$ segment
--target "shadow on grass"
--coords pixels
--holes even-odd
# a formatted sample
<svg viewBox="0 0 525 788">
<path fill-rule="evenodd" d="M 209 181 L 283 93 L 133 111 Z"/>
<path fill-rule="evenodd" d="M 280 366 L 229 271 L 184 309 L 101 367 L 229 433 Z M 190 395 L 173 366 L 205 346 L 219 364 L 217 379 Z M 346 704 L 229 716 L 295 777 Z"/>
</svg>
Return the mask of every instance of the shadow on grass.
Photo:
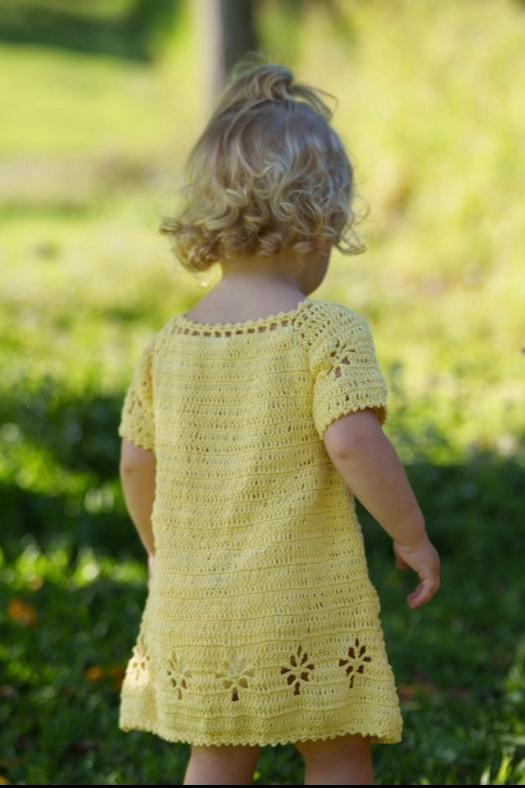
<svg viewBox="0 0 525 788">
<path fill-rule="evenodd" d="M 42 550 L 36 572 L 16 570 L 16 553 L 8 557 L 0 574 L 0 603 L 2 626 L 0 661 L 3 733 L 0 769 L 13 783 L 58 784 L 180 784 L 189 753 L 188 744 L 170 744 L 144 732 L 123 733 L 117 729 L 120 680 L 135 641 L 146 596 L 146 571 L 143 551 L 137 540 L 136 556 L 121 544 L 128 543 L 131 525 L 124 517 L 92 515 L 66 525 L 59 509 L 65 500 L 59 501 L 52 520 L 41 521 L 39 530 L 27 519 L 19 536 L 19 548 L 28 545 L 28 536 Z M 415 577 L 395 571 L 389 543 L 377 526 L 372 528 L 363 515 L 371 575 L 380 594 L 386 644 L 401 698 L 405 726 L 403 742 L 396 747 L 377 747 L 373 753 L 378 784 L 418 784 L 420 776 L 432 784 L 477 784 L 483 767 L 498 763 L 502 746 L 520 734 L 524 686 L 523 653 L 515 634 L 522 631 L 523 590 L 521 562 L 514 547 L 523 535 L 523 525 L 508 517 L 495 543 L 492 524 L 479 519 L 476 534 L 466 535 L 466 522 L 447 523 L 448 533 L 433 529 L 442 556 L 443 586 L 434 601 L 417 611 L 410 611 L 403 599 L 415 584 Z M 292 744 L 263 750 L 256 782 L 263 784 L 303 784 L 303 762 Z M 36 619 L 29 623 L 8 614 L 15 599 L 36 610 Z M 89 546 L 99 569 L 95 577 L 79 571 L 83 550 Z M 57 543 L 71 547 L 68 561 L 60 567 L 52 556 Z M 44 502 L 35 495 L 31 505 L 37 515 Z M 470 548 L 475 540 L 484 546 L 474 556 Z M 112 527 L 116 541 L 100 539 Z M 507 536 L 514 550 L 500 548 Z M 134 566 L 135 556 L 142 564 L 142 573 Z M 121 573 L 129 562 L 127 580 Z"/>
<path fill-rule="evenodd" d="M 146 594 L 146 565 L 143 547 L 125 510 L 117 474 L 119 439 L 116 432 L 123 394 L 112 397 L 89 396 L 80 399 L 49 384 L 48 393 L 12 391 L 10 404 L 4 396 L 0 421 L 16 423 L 19 439 L 40 448 L 64 474 L 64 485 L 54 493 L 24 489 L 17 481 L 20 469 L 13 464 L 0 487 L 3 561 L 0 565 L 0 644 L 2 750 L 0 769 L 13 783 L 132 784 L 178 784 L 190 751 L 185 743 L 169 744 L 150 734 L 120 732 L 117 727 L 119 681 L 136 637 Z M 499 764 L 503 747 L 521 738 L 525 687 L 523 648 L 518 643 L 525 600 L 520 550 L 525 534 L 520 498 L 525 473 L 518 461 L 490 452 L 477 452 L 464 464 L 437 466 L 421 458 L 405 468 L 442 559 L 442 588 L 429 605 L 412 612 L 404 600 L 417 583 L 414 573 L 401 573 L 395 568 L 390 539 L 357 502 L 358 517 L 363 526 L 371 577 L 380 595 L 386 644 L 401 698 L 405 728 L 403 742 L 396 747 L 376 747 L 374 759 L 378 784 L 478 784 L 483 768 Z M 302 784 L 304 763 L 292 744 L 265 750 L 258 767 L 258 784 Z M 27 621 L 10 613 L 13 604 L 30 605 L 37 619 Z M 92 495 L 90 491 L 111 489 L 110 497 Z M 30 570 L 19 562 L 28 549 Z M 4 453 L 5 462 L 12 462 L 10 443 Z M 61 549 L 66 558 L 55 559 Z"/>
</svg>

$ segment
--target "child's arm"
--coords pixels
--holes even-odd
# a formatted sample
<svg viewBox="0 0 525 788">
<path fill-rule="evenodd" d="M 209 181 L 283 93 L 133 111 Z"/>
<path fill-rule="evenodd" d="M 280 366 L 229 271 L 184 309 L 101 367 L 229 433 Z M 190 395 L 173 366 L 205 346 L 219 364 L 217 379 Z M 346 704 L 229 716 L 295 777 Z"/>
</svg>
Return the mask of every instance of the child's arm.
<svg viewBox="0 0 525 788">
<path fill-rule="evenodd" d="M 125 500 L 129 513 L 147 553 L 150 558 L 155 554 L 154 538 L 151 521 L 155 492 L 155 481 L 156 459 L 154 452 L 142 448 L 123 438 L 121 446 L 120 466 L 119 471 Z"/>
<path fill-rule="evenodd" d="M 433 597 L 439 588 L 440 563 L 438 553 L 428 538 L 422 513 L 394 447 L 382 430 L 381 424 L 373 410 L 364 409 L 344 416 L 331 423 L 326 430 L 324 436 L 325 447 L 332 461 L 351 490 L 384 529 L 393 539 L 396 564 L 399 569 L 413 568 L 418 574 L 421 582 L 416 590 L 406 599 L 413 608 L 423 605 Z"/>
</svg>

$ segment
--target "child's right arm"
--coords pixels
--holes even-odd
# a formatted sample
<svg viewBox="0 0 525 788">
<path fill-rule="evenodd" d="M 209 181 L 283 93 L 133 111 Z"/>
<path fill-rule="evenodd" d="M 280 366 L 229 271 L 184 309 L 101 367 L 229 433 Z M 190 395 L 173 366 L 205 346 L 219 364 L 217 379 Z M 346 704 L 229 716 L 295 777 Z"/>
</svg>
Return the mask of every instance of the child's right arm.
<svg viewBox="0 0 525 788">
<path fill-rule="evenodd" d="M 416 590 L 407 597 L 408 604 L 414 609 L 430 601 L 437 591 L 440 583 L 440 562 L 438 553 L 428 538 L 422 513 L 394 447 L 383 431 L 379 420 L 373 410 L 363 409 L 343 416 L 330 424 L 324 432 L 324 443 L 330 458 L 348 486 L 365 507 L 392 538 L 397 567 L 402 570 L 411 568 L 419 575 L 420 583 Z"/>
</svg>

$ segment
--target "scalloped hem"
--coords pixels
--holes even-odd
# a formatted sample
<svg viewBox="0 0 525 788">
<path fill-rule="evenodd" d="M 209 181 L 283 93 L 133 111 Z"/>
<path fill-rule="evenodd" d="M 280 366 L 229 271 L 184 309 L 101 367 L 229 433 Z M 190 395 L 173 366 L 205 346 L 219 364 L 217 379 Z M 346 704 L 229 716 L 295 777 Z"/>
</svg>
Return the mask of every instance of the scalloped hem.
<svg viewBox="0 0 525 788">
<path fill-rule="evenodd" d="M 262 747 L 291 744 L 297 741 L 324 741 L 347 735 L 358 734 L 364 736 L 370 736 L 373 744 L 396 744 L 402 742 L 402 734 L 381 735 L 375 732 L 354 728 L 341 730 L 335 733 L 323 735 L 307 735 L 284 739 L 233 739 L 225 740 L 214 738 L 196 738 L 176 737 L 170 734 L 143 723 L 136 723 L 129 727 L 119 723 L 118 728 L 125 733 L 136 731 L 147 732 L 156 735 L 166 741 L 173 743 L 183 743 L 198 746 L 226 746 L 231 745 L 258 746 Z"/>
</svg>

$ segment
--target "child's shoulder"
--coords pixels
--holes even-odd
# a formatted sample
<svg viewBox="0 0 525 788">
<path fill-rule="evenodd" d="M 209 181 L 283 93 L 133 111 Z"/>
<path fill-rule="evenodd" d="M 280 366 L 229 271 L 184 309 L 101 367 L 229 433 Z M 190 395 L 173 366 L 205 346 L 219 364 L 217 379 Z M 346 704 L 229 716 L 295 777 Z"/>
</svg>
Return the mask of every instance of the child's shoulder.
<svg viewBox="0 0 525 788">
<path fill-rule="evenodd" d="M 157 355 L 163 348 L 166 345 L 169 338 L 178 324 L 179 314 L 176 314 L 169 318 L 155 330 L 152 333 L 150 337 L 149 344 L 153 355 Z"/>
<path fill-rule="evenodd" d="M 314 300 L 313 308 L 302 314 L 301 333 L 308 346 L 315 346 L 324 341 L 339 337 L 339 339 L 364 332 L 370 331 L 366 318 L 354 309 L 344 304 L 325 300 Z"/>
</svg>

